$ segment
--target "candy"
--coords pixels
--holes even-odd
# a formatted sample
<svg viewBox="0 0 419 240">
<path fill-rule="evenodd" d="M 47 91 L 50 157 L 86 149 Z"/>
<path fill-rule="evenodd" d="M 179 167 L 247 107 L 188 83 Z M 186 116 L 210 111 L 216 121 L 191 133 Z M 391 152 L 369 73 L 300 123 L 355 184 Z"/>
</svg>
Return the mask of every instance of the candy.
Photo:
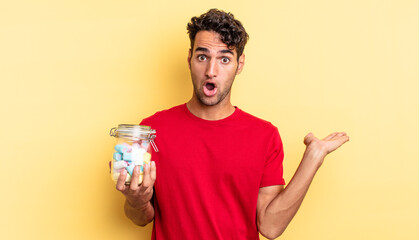
<svg viewBox="0 0 419 240">
<path fill-rule="evenodd" d="M 118 172 L 114 171 L 112 175 L 112 179 L 116 182 L 117 182 L 120 175 L 120 172 Z M 130 183 L 131 181 L 131 177 L 132 179 L 131 175 L 127 174 L 126 176 L 125 183 Z M 143 173 L 140 173 L 139 180 L 139 184 L 141 184 L 143 179 Z"/>
<path fill-rule="evenodd" d="M 132 149 L 128 144 L 118 144 L 117 145 L 116 144 L 114 148 L 117 152 L 124 153 L 131 152 L 131 148 Z"/>
<path fill-rule="evenodd" d="M 131 180 L 131 175 L 127 174 L 125 182 L 127 183 L 128 181 L 128 184 Z"/>
<path fill-rule="evenodd" d="M 115 161 L 113 165 L 113 168 L 116 170 L 124 168 L 128 166 L 128 163 L 124 161 Z"/>
<path fill-rule="evenodd" d="M 122 160 L 122 154 L 118 152 L 114 152 L 113 157 L 113 159 L 118 161 Z"/>
<path fill-rule="evenodd" d="M 147 152 L 145 152 L 144 155 L 143 159 L 144 157 L 144 163 L 150 163 L 151 158 L 151 154 Z"/>
<path fill-rule="evenodd" d="M 149 143 L 145 141 L 144 140 L 141 144 L 141 146 L 142 148 L 147 150 L 149 146 Z"/>
<path fill-rule="evenodd" d="M 128 174 L 125 182 L 128 183 L 130 183 L 132 179 L 133 178 L 129 175 Z M 138 184 L 141 184 L 143 179 L 142 173 L 141 175 L 140 173 L 139 180 Z"/>
<path fill-rule="evenodd" d="M 143 171 L 143 165 L 145 164 L 149 164 L 151 159 L 151 154 L 147 152 L 144 152 L 141 156 L 140 154 L 142 163 L 139 162 L 139 160 L 133 161 L 127 166 L 126 167 L 127 170 L 130 176 L 131 175 L 132 177 L 134 167 L 138 165 L 140 165 L 141 174 Z M 133 147 L 133 151 L 134 153 L 134 149 Z"/>
<path fill-rule="evenodd" d="M 123 168 L 124 170 L 125 168 L 126 167 L 118 169 L 113 169 L 114 172 L 118 172 L 118 173 L 122 172 Z"/>
<path fill-rule="evenodd" d="M 126 169 L 128 171 L 129 175 L 131 175 L 132 177 L 133 173 L 133 170 L 135 166 L 135 164 L 131 164 L 127 166 Z"/>
<path fill-rule="evenodd" d="M 144 155 L 144 154 L 146 151 L 146 150 L 142 148 L 137 144 L 138 145 L 133 145 L 131 155 L 132 155 L 131 158 L 132 162 L 136 165 L 143 165 Z"/>
<path fill-rule="evenodd" d="M 138 150 L 132 150 L 134 151 L 130 153 L 126 153 L 122 154 L 122 160 L 131 162 L 131 161 L 135 163 L 137 165 L 141 165 L 141 163 L 143 160 L 143 155 L 145 152 L 145 150 L 144 149 L 140 149 L 139 152 L 135 152 Z"/>
<path fill-rule="evenodd" d="M 132 178 L 133 172 L 135 166 L 139 166 L 140 173 L 139 176 L 139 183 L 141 183 L 143 179 L 144 164 L 149 164 L 151 159 L 151 154 L 147 151 L 149 148 L 149 141 L 142 141 L 138 142 L 135 142 L 130 145 L 126 143 L 123 143 L 115 145 L 115 150 L 118 152 L 113 153 L 112 170 L 112 177 L 115 182 L 117 181 L 121 171 L 126 168 L 127 173 L 125 183 L 130 183 Z"/>
<path fill-rule="evenodd" d="M 122 155 L 122 159 L 126 161 L 131 161 L 132 159 L 132 153 L 125 153 L 123 154 Z"/>
<path fill-rule="evenodd" d="M 120 173 L 118 172 L 113 172 L 112 177 L 115 182 L 117 181 L 120 175 Z"/>
<path fill-rule="evenodd" d="M 119 175 L 120 177 L 120 172 L 113 172 L 112 177 L 115 182 L 118 181 Z M 126 182 L 130 180 L 131 178 L 131 176 L 127 174 L 125 181 Z"/>
</svg>

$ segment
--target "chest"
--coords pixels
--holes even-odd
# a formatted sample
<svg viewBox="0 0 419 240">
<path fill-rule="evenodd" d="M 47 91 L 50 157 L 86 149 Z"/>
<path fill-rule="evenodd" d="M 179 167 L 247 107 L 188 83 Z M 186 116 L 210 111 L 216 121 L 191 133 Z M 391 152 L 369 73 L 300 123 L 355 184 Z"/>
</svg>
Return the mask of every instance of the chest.
<svg viewBox="0 0 419 240">
<path fill-rule="evenodd" d="M 252 133 L 245 129 L 238 131 L 227 131 L 214 128 L 197 131 L 193 129 L 180 129 L 160 134 L 156 140 L 159 148 L 159 153 L 153 155 L 153 158 L 156 162 L 159 174 L 156 181 L 156 185 L 179 181 L 198 182 L 208 181 L 208 184 L 215 183 L 223 183 L 228 182 L 239 185 L 254 185 L 256 188 L 258 183 L 262 176 L 266 153 L 265 144 Z"/>
</svg>

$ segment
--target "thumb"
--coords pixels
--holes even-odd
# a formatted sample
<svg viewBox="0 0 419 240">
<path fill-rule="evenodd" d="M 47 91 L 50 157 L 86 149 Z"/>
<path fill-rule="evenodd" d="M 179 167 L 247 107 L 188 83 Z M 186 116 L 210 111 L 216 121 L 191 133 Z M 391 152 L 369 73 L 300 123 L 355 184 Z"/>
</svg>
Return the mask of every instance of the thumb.
<svg viewBox="0 0 419 240">
<path fill-rule="evenodd" d="M 306 146 L 310 144 L 313 140 L 315 138 L 313 134 L 313 132 L 312 134 L 311 132 L 307 134 L 304 139 L 304 143 Z"/>
</svg>

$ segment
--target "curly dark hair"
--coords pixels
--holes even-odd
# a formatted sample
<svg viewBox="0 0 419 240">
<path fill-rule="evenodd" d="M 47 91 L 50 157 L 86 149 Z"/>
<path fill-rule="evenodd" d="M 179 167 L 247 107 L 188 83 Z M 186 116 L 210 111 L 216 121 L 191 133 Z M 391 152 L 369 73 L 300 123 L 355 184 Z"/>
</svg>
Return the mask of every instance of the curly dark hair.
<svg viewBox="0 0 419 240">
<path fill-rule="evenodd" d="M 221 39 L 219 39 L 229 47 L 227 48 L 232 48 L 236 49 L 238 59 L 242 55 L 245 46 L 249 37 L 243 26 L 240 21 L 234 18 L 234 15 L 217 9 L 211 9 L 205 13 L 198 17 L 192 17 L 190 22 L 187 24 L 187 28 L 191 44 L 191 48 L 193 49 L 195 37 L 198 32 L 204 30 L 209 31 L 213 31 L 221 35 Z"/>
</svg>

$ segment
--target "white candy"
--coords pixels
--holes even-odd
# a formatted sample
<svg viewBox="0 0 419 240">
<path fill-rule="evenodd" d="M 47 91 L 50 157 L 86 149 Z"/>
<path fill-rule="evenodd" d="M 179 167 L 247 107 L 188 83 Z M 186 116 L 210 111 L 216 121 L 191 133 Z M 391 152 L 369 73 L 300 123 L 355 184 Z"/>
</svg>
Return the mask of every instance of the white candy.
<svg viewBox="0 0 419 240">
<path fill-rule="evenodd" d="M 124 168 L 128 166 L 127 162 L 123 161 L 114 161 L 113 164 L 113 168 L 116 170 Z"/>
<path fill-rule="evenodd" d="M 143 165 L 144 159 L 144 154 L 146 151 L 145 149 L 141 148 L 139 144 L 137 143 L 135 143 L 132 145 L 131 160 L 134 165 Z"/>
</svg>

